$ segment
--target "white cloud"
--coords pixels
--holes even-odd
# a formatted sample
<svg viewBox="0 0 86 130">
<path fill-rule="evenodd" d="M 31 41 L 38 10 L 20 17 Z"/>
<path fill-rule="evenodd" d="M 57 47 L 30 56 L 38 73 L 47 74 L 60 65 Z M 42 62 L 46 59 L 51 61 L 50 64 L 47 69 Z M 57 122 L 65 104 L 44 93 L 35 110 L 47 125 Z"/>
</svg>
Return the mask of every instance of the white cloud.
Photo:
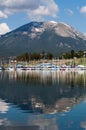
<svg viewBox="0 0 86 130">
<path fill-rule="evenodd" d="M 4 13 L 1 11 L 0 12 L 0 18 L 7 18 L 8 16 Z"/>
<path fill-rule="evenodd" d="M 12 14 L 16 12 L 20 12 L 18 11 L 22 12 L 26 12 L 28 14 L 29 18 L 34 19 L 34 17 L 37 18 L 48 16 L 52 17 L 56 17 L 59 10 L 58 6 L 55 2 L 54 0 L 0 0 L 0 6 L 1 12 L 6 16 L 4 17 L 5 19 L 7 15 L 8 17 L 11 13 Z"/>
<path fill-rule="evenodd" d="M 53 1 L 55 0 L 41 0 L 42 4 L 36 9 L 34 10 L 30 10 L 28 11 L 28 15 L 32 20 L 33 18 L 36 19 L 38 18 L 41 19 L 47 16 L 53 17 L 57 17 L 57 14 L 59 10 L 58 5 L 55 5 L 57 4 Z"/>
<path fill-rule="evenodd" d="M 6 23 L 1 23 L 0 26 L 0 35 L 4 34 L 10 31 L 10 29 Z"/>
<path fill-rule="evenodd" d="M 81 13 L 86 14 L 86 6 L 85 6 L 81 8 L 80 11 Z"/>
<path fill-rule="evenodd" d="M 0 0 L 0 5 L 4 10 L 4 8 L 13 9 L 18 9 L 16 10 L 23 9 L 29 9 L 27 8 L 32 9 L 37 8 L 39 5 L 40 0 Z"/>
</svg>

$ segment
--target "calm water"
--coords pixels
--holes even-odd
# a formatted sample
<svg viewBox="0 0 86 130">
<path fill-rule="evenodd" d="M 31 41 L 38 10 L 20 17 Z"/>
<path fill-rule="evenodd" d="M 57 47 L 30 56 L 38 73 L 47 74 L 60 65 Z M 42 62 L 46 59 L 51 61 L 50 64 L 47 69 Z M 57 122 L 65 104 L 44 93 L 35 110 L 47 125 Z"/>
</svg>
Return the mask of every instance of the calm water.
<svg viewBox="0 0 86 130">
<path fill-rule="evenodd" d="M 0 72 L 0 130 L 9 130 L 7 128 L 11 129 L 13 126 L 13 128 L 17 127 L 16 128 L 15 130 L 28 130 L 79 130 L 85 130 L 86 128 L 86 72 L 71 72 L 73 73 L 68 72 L 64 72 L 46 71 L 30 71 L 26 72 L 22 71 L 24 72 Z"/>
</svg>

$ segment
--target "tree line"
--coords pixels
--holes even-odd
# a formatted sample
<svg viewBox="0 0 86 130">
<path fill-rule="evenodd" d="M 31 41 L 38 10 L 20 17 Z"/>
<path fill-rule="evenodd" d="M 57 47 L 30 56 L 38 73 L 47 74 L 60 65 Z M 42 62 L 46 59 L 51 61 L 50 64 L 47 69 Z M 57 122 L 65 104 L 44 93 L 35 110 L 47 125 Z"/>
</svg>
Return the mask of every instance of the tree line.
<svg viewBox="0 0 86 130">
<path fill-rule="evenodd" d="M 62 58 L 66 59 L 70 59 L 76 57 L 77 58 L 81 58 L 85 56 L 84 53 L 84 51 L 81 51 L 81 50 L 77 52 L 76 52 L 73 50 L 69 51 L 71 52 L 66 52 L 61 54 L 59 57 L 60 59 L 64 59 Z"/>
<path fill-rule="evenodd" d="M 33 54 L 27 53 L 23 53 L 22 55 L 16 56 L 15 60 L 20 61 L 25 61 L 36 60 L 45 59 L 52 60 L 54 56 L 53 55 L 52 53 L 47 53 L 43 52 L 41 53 L 31 53 Z"/>
<path fill-rule="evenodd" d="M 54 57 L 55 56 L 51 53 L 45 53 L 44 51 L 40 53 L 24 53 L 18 56 L 16 56 L 15 60 L 20 61 L 27 61 L 27 62 L 31 60 L 36 60 L 45 59 L 52 60 Z M 82 50 L 76 52 L 73 50 L 72 50 L 69 52 L 62 53 L 57 57 L 60 59 L 70 59 L 76 57 L 77 58 L 81 58 L 85 56 L 86 56 L 85 54 L 84 56 L 84 51 L 80 51 Z"/>
</svg>

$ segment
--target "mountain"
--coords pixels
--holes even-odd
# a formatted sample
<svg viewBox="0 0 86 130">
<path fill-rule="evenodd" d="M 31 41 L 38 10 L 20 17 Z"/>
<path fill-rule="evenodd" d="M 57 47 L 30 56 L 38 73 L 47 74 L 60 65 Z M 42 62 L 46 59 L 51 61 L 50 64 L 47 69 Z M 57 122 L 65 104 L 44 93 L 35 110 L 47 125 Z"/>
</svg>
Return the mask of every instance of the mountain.
<svg viewBox="0 0 86 130">
<path fill-rule="evenodd" d="M 61 23 L 52 21 L 49 21 L 45 22 L 32 22 L 22 26 L 4 35 L 0 36 L 0 56 L 10 56 L 19 55 L 25 52 L 31 53 L 35 52 L 39 52 L 37 53 L 44 51 L 47 53 L 48 52 L 50 52 L 57 56 L 59 54 L 62 52 L 70 51 L 72 49 L 79 51 L 77 50 L 85 50 L 86 48 L 86 37 L 81 33 L 77 31 L 71 26 L 65 23 Z"/>
</svg>

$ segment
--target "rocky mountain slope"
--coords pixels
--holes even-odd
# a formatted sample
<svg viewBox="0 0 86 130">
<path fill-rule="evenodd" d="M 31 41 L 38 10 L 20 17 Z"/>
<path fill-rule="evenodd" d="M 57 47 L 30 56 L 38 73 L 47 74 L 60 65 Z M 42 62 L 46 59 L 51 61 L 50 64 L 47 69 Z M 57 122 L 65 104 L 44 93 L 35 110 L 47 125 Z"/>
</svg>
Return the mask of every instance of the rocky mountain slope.
<svg viewBox="0 0 86 130">
<path fill-rule="evenodd" d="M 71 49 L 78 50 L 85 50 L 86 48 L 86 37 L 75 29 L 69 25 L 65 23 L 60 23 L 52 21 L 49 21 L 45 22 L 32 22 L 22 26 L 6 34 L 1 36 L 0 39 L 0 55 L 9 56 L 19 55 L 25 52 L 31 53 L 35 52 L 39 52 L 37 53 L 44 51 L 47 53 L 48 52 L 50 52 L 57 56 L 59 54 L 62 52 L 70 51 Z"/>
</svg>

